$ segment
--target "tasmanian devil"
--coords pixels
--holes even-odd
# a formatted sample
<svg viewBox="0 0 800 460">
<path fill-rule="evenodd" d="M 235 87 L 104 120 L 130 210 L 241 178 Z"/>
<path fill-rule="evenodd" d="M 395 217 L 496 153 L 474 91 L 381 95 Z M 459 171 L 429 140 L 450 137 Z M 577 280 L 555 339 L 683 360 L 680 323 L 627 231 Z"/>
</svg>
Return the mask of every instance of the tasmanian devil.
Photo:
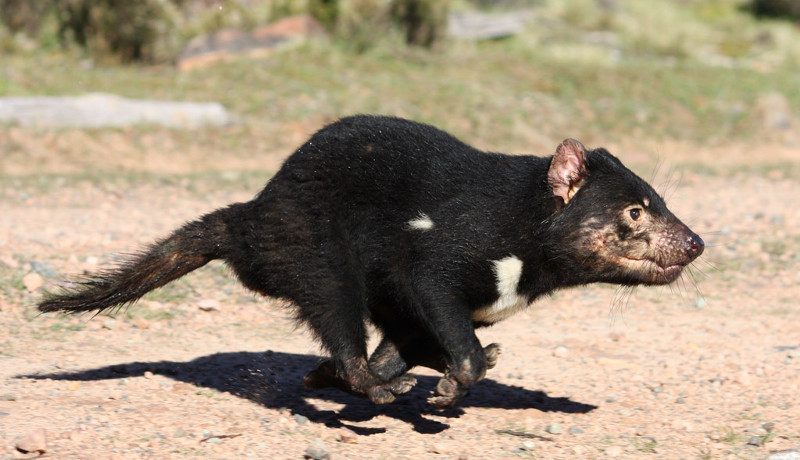
<svg viewBox="0 0 800 460">
<path fill-rule="evenodd" d="M 331 386 L 369 397 L 374 403 L 389 403 L 417 383 L 406 371 L 420 364 L 444 373 L 428 402 L 439 407 L 452 407 L 497 361 L 499 345 L 481 346 L 474 329 L 496 323 L 527 307 L 536 298 L 560 288 L 602 281 L 628 286 L 670 284 L 704 249 L 703 240 L 675 217 L 655 190 L 603 148 L 588 150 L 574 139 L 563 140 L 552 157 L 519 156 L 482 152 L 431 126 L 397 118 L 374 116 L 354 116 L 337 121 L 316 133 L 292 155 L 254 200 L 220 209 L 187 224 L 114 269 L 85 278 L 73 289 L 46 296 L 39 306 L 40 311 L 99 311 L 134 302 L 147 293 L 216 259 L 223 259 L 246 287 L 261 294 L 290 301 L 332 358 L 305 376 L 304 385 L 314 388 Z M 367 320 L 381 332 L 383 339 L 370 357 L 367 352 Z"/>
</svg>

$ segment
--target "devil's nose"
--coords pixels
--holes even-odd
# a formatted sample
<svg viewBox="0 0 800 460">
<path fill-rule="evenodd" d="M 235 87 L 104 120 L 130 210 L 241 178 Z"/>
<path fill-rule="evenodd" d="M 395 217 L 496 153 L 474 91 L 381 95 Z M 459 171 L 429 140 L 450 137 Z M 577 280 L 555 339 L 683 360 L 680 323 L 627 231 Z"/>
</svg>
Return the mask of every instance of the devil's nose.
<svg viewBox="0 0 800 460">
<path fill-rule="evenodd" d="M 698 257 L 703 253 L 704 249 L 704 243 L 702 239 L 698 234 L 690 233 L 687 240 L 687 253 L 693 260 Z"/>
</svg>

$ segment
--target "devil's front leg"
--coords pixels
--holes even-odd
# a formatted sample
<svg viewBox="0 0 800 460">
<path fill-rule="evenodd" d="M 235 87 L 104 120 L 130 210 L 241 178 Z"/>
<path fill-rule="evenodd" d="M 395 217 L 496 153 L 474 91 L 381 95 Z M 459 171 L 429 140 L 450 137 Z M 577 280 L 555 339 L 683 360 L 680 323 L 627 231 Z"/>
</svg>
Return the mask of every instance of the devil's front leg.
<svg viewBox="0 0 800 460">
<path fill-rule="evenodd" d="M 496 344 L 492 344 L 485 350 L 476 336 L 471 311 L 467 303 L 459 293 L 450 291 L 440 283 L 436 283 L 434 276 L 418 281 L 416 287 L 416 315 L 419 319 L 423 332 L 431 337 L 435 346 L 432 353 L 423 353 L 419 355 L 434 363 L 434 367 L 444 373 L 428 402 L 433 405 L 442 408 L 453 407 L 460 399 L 466 395 L 474 384 L 483 378 L 491 362 L 495 364 L 499 348 Z M 400 347 L 400 356 L 404 352 Z"/>
</svg>

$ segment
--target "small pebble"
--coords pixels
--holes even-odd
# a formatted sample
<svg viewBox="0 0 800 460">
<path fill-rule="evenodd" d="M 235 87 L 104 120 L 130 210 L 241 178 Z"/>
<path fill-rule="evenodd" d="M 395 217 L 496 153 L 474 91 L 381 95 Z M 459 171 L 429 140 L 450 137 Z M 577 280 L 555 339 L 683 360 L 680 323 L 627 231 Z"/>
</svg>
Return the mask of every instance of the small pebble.
<svg viewBox="0 0 800 460">
<path fill-rule="evenodd" d="M 173 433 L 173 437 L 177 438 L 186 436 L 186 432 L 183 428 L 179 427 Z"/>
<path fill-rule="evenodd" d="M 551 434 L 558 434 L 562 433 L 562 429 L 561 425 L 557 423 L 553 423 L 546 426 L 545 431 Z"/>
<path fill-rule="evenodd" d="M 317 438 L 312 441 L 308 447 L 305 452 L 305 457 L 310 459 L 317 460 L 329 460 L 331 457 L 331 455 L 324 443 L 320 438 Z"/>
<path fill-rule="evenodd" d="M 5 393 L 1 395 L 0 396 L 0 401 L 16 401 L 16 397 L 14 394 L 10 393 Z"/>
<path fill-rule="evenodd" d="M 685 399 L 682 397 L 678 397 L 677 399 L 676 397 L 675 403 L 679 404 L 683 404 L 685 403 Z"/>
<path fill-rule="evenodd" d="M 616 394 L 612 394 L 607 396 L 606 401 L 608 403 L 612 403 L 616 402 L 618 398 Z"/>
<path fill-rule="evenodd" d="M 521 443 L 521 447 L 520 448 L 525 451 L 530 451 L 534 450 L 536 446 L 534 442 L 532 441 L 525 441 Z"/>
<path fill-rule="evenodd" d="M 555 348 L 553 352 L 553 356 L 557 358 L 564 358 L 568 356 L 569 352 L 567 348 L 562 346 L 558 346 L 560 347 Z"/>
<path fill-rule="evenodd" d="M 452 449 L 446 444 L 439 442 L 437 442 L 430 445 L 428 449 L 428 452 L 436 454 L 445 455 L 449 455 Z"/>
<path fill-rule="evenodd" d="M 197 305 L 199 309 L 205 312 L 220 312 L 220 303 L 213 299 L 205 299 L 200 301 Z"/>
<path fill-rule="evenodd" d="M 340 428 L 338 433 L 339 441 L 345 443 L 350 444 L 354 444 L 358 443 L 358 435 L 350 429 L 346 428 Z"/>
<path fill-rule="evenodd" d="M 757 447 L 762 445 L 763 443 L 763 438 L 760 436 L 751 436 L 746 444 L 750 445 L 755 446 Z"/>
<path fill-rule="evenodd" d="M 35 272 L 31 272 L 23 277 L 22 281 L 24 286 L 29 292 L 33 292 L 39 289 L 43 284 L 43 280 L 42 276 Z"/>
<path fill-rule="evenodd" d="M 207 443 L 216 444 L 220 444 L 223 442 L 221 438 L 217 437 L 210 437 L 212 438 L 208 438 L 204 441 Z"/>
<path fill-rule="evenodd" d="M 37 453 L 40 455 L 47 453 L 47 434 L 45 430 L 40 428 L 23 435 L 14 446 L 20 452 L 25 454 L 30 453 Z"/>
<path fill-rule="evenodd" d="M 568 433 L 571 434 L 583 434 L 584 432 L 581 428 L 575 427 L 571 427 L 568 429 Z"/>
<path fill-rule="evenodd" d="M 705 298 L 701 297 L 695 301 L 695 307 L 699 309 L 701 309 L 707 306 L 707 301 Z"/>
<path fill-rule="evenodd" d="M 294 417 L 295 422 L 300 425 L 302 425 L 306 424 L 309 420 L 308 418 L 304 416 L 299 414 L 295 414 Z"/>
</svg>

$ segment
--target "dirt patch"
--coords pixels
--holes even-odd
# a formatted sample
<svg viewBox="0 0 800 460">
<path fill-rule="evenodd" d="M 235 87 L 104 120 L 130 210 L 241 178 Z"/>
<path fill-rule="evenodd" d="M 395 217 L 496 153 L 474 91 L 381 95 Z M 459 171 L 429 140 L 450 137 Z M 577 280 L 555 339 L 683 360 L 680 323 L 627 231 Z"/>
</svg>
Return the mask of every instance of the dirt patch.
<svg viewBox="0 0 800 460">
<path fill-rule="evenodd" d="M 763 458 L 773 451 L 800 447 L 800 307 L 800 186 L 796 178 L 760 169 L 758 158 L 775 158 L 767 148 L 727 174 L 689 173 L 666 190 L 671 208 L 706 239 L 708 249 L 692 272 L 672 287 L 624 291 L 601 285 L 565 291 L 539 302 L 515 318 L 478 333 L 483 343 L 498 342 L 504 347 L 499 363 L 455 411 L 437 412 L 424 403 L 437 380 L 433 373 L 417 370 L 419 386 L 390 405 L 381 406 L 335 391 L 310 391 L 301 387 L 302 376 L 320 361 L 320 350 L 303 328 L 296 327 L 287 308 L 244 291 L 221 265 L 210 265 L 153 294 L 137 306 L 112 318 L 37 316 L 32 311 L 41 289 L 22 280 L 36 272 L 48 287 L 68 274 L 99 268 L 113 261 L 113 254 L 133 250 L 197 215 L 234 201 L 248 200 L 258 189 L 197 187 L 192 177 L 173 182 L 134 182 L 121 189 L 100 180 L 70 181 L 41 188 L 19 188 L 4 180 L 0 201 L 0 417 L 1 458 L 32 457 L 13 448 L 28 435 L 45 429 L 47 454 L 57 458 L 303 458 L 305 454 L 338 458 Z M 678 146 L 663 155 L 715 163 L 706 150 Z M 205 163 L 208 169 L 248 167 L 253 160 L 243 159 Z M 71 171 L 71 164 L 42 155 L 50 171 Z M 126 134 L 114 133 L 75 142 L 102 151 L 91 143 Z M 193 165 L 190 153 L 174 157 L 174 164 Z M 14 167 L 22 171 L 30 166 L 19 160 Z M 155 144 L 170 142 L 154 134 Z"/>
</svg>

